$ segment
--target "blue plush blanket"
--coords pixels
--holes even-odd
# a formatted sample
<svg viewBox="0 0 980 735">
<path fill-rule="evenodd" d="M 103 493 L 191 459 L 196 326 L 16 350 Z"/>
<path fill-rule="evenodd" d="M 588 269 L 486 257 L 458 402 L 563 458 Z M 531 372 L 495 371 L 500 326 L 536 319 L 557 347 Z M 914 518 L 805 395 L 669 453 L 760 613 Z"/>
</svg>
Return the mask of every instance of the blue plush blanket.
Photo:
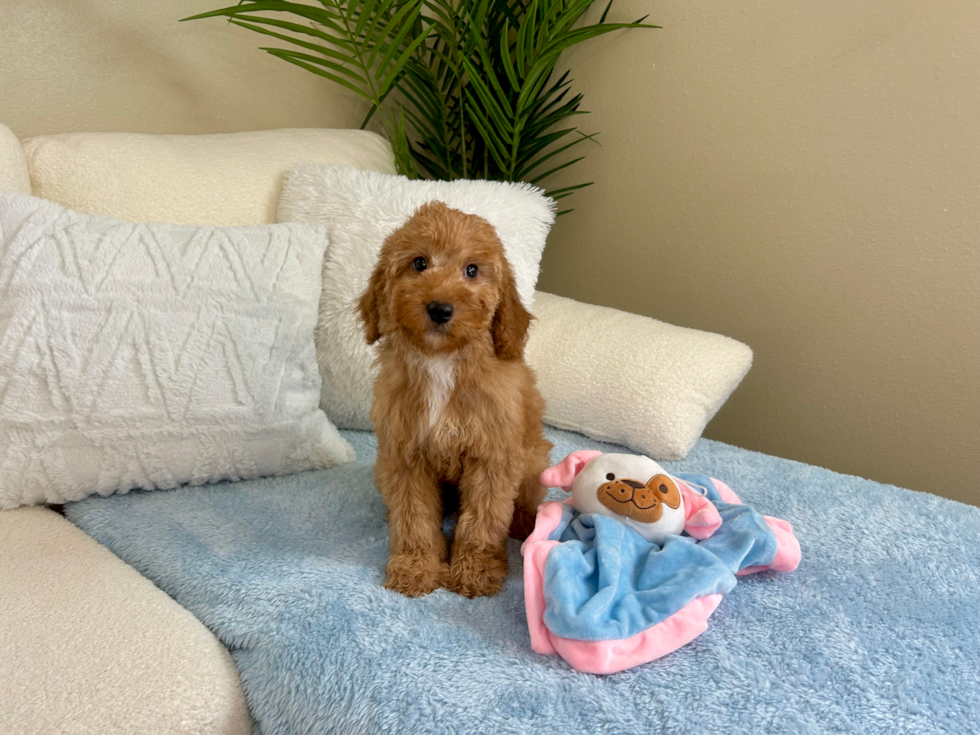
<svg viewBox="0 0 980 735">
<path fill-rule="evenodd" d="M 693 470 L 724 479 L 746 501 L 763 513 L 791 520 L 803 549 L 803 563 L 793 575 L 765 573 L 742 579 L 714 613 L 710 629 L 692 643 L 658 661 L 606 677 L 573 672 L 561 659 L 530 652 L 517 543 L 511 546 L 511 575 L 501 595 L 469 601 L 443 590 L 421 599 L 407 599 L 381 588 L 387 543 L 383 506 L 372 484 L 374 435 L 347 431 L 360 461 L 340 468 L 274 479 L 90 499 L 66 507 L 66 515 L 197 615 L 232 650 L 258 730 L 264 733 L 630 733 L 787 732 L 927 733 L 976 731 L 980 717 L 980 509 L 702 440 L 684 462 L 666 463 L 669 471 Z M 617 449 L 571 433 L 550 431 L 556 460 L 580 448 Z"/>
<path fill-rule="evenodd" d="M 588 641 L 621 640 L 638 634 L 663 621 L 697 598 L 730 592 L 736 585 L 735 571 L 720 558 L 687 537 L 669 536 L 662 545 L 650 542 L 616 519 L 596 514 L 581 515 L 569 505 L 565 505 L 562 521 L 548 538 L 562 541 L 547 556 L 542 594 L 547 603 L 543 618 L 548 630 L 559 637 Z"/>
</svg>

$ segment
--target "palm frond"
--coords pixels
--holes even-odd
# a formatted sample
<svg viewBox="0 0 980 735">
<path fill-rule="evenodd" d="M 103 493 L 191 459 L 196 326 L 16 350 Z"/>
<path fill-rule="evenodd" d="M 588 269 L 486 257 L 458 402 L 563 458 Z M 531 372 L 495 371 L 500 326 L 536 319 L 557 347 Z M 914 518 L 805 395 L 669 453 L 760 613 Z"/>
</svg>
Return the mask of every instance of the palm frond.
<svg viewBox="0 0 980 735">
<path fill-rule="evenodd" d="M 188 20 L 222 17 L 237 26 L 283 43 L 282 47 L 262 46 L 263 51 L 357 93 L 370 104 L 362 128 L 380 113 L 380 123 L 391 143 L 399 172 L 414 178 L 422 175 L 436 179 L 481 178 L 539 184 L 584 159 L 578 146 L 596 137 L 568 124 L 585 113 L 582 94 L 570 94 L 572 81 L 568 71 L 556 75 L 556 67 L 563 53 L 575 45 L 619 30 L 659 28 L 640 19 L 631 23 L 607 22 L 614 0 L 608 0 L 597 23 L 581 22 L 596 0 L 320 0 L 316 3 L 293 0 L 241 0 L 238 4 L 191 16 Z M 546 191 L 558 201 L 593 184 L 589 181 Z"/>
</svg>

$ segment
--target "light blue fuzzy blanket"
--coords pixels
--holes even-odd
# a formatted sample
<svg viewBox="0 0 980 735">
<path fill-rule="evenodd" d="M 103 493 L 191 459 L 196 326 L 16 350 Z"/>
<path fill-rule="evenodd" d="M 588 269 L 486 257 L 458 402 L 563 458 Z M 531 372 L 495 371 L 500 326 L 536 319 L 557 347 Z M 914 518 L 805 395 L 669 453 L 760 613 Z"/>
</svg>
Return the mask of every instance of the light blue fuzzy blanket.
<svg viewBox="0 0 980 735">
<path fill-rule="evenodd" d="M 605 677 L 573 672 L 561 659 L 532 654 L 524 612 L 521 559 L 516 542 L 511 546 L 511 575 L 501 595 L 469 601 L 444 590 L 414 601 L 381 588 L 388 541 L 382 504 L 373 487 L 374 436 L 368 433 L 344 432 L 359 454 L 359 462 L 330 470 L 257 481 L 89 499 L 65 507 L 68 517 L 144 574 L 202 620 L 232 650 L 256 724 L 261 733 L 637 733 L 901 733 L 978 732 L 980 720 L 980 509 L 702 440 L 685 461 L 665 464 L 671 472 L 694 470 L 725 479 L 747 504 L 792 522 L 803 549 L 803 561 L 796 573 L 744 577 L 718 608 L 706 633 L 675 653 L 629 671 Z M 551 430 L 556 460 L 580 448 L 617 449 L 575 434 Z"/>
</svg>

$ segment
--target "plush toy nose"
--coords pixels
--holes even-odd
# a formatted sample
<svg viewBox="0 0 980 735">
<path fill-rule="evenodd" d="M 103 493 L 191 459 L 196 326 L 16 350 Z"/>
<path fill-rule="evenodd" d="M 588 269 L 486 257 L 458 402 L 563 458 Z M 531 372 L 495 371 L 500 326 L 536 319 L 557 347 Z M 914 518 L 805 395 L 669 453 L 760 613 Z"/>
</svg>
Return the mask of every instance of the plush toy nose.
<svg viewBox="0 0 980 735">
<path fill-rule="evenodd" d="M 453 304 L 435 301 L 431 301 L 427 306 L 427 312 L 431 320 L 437 324 L 443 324 L 449 321 L 452 317 L 454 313 L 454 309 Z"/>
<path fill-rule="evenodd" d="M 634 492 L 630 487 L 625 486 L 625 484 L 618 484 L 610 483 L 610 489 L 613 494 L 616 495 L 621 502 L 629 502 L 632 500 Z"/>
</svg>

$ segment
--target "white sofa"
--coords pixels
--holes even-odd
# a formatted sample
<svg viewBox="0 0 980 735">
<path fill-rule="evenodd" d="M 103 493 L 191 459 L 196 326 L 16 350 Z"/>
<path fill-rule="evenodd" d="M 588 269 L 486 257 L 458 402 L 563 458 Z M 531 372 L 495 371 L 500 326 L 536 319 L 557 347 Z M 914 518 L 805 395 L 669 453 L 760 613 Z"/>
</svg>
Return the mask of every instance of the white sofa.
<svg viewBox="0 0 980 735">
<path fill-rule="evenodd" d="M 226 735 L 251 732 L 252 723 L 232 657 L 207 628 L 155 586 L 50 508 L 22 508 L 0 513 L 0 733 L 221 733 Z M 293 164 L 305 159 L 394 173 L 392 150 L 382 138 L 363 131 L 291 130 L 204 136 L 156 136 L 121 134 L 71 134 L 46 136 L 20 141 L 0 124 L 0 191 L 29 192 L 81 212 L 133 220 L 222 225 L 260 224 L 274 221 L 281 174 Z M 608 319 L 623 319 L 623 314 L 578 303 L 572 318 L 568 309 L 539 313 L 540 329 L 568 330 L 567 318 L 591 323 L 600 335 Z M 751 363 L 751 352 L 742 345 L 744 368 L 734 385 Z M 542 373 L 543 390 L 557 377 Z"/>
<path fill-rule="evenodd" d="M 0 512 L 0 734 L 63 733 L 123 734 L 206 733 L 233 735 L 252 732 L 252 725 L 238 673 L 229 652 L 204 625 L 145 578 L 50 508 L 34 507 Z M 208 136 L 156 136 L 113 134 L 52 135 L 20 141 L 0 124 L 0 191 L 29 193 L 58 202 L 78 211 L 133 220 L 240 225 L 273 222 L 281 173 L 297 161 L 310 160 L 394 172 L 389 145 L 376 135 L 354 131 L 295 130 Z"/>
<path fill-rule="evenodd" d="M 35 507 L 0 512 L 0 734 L 62 733 L 125 734 L 204 733 L 235 735 L 252 732 L 252 724 L 236 667 L 227 649 L 197 619 L 141 575 L 50 508 Z M 132 220 L 225 225 L 261 224 L 274 221 L 281 173 L 294 163 L 309 160 L 394 172 L 389 144 L 374 134 L 357 131 L 296 130 L 205 136 L 156 136 L 117 134 L 74 134 L 46 136 L 21 141 L 0 124 L 0 191 L 28 193 L 58 202 L 77 211 Z"/>
<path fill-rule="evenodd" d="M 0 512 L 0 733 L 24 735 L 31 733 L 156 733 L 209 733 L 231 735 L 251 732 L 252 724 L 238 674 L 229 652 L 202 623 L 141 575 L 51 509 L 37 507 Z M 156 136 L 117 134 L 66 134 L 19 140 L 0 124 L 0 190 L 28 193 L 58 202 L 80 212 L 133 220 L 224 225 L 260 224 L 274 221 L 281 173 L 304 159 L 394 173 L 391 147 L 377 135 L 359 131 L 295 130 L 203 136 Z"/>
</svg>

